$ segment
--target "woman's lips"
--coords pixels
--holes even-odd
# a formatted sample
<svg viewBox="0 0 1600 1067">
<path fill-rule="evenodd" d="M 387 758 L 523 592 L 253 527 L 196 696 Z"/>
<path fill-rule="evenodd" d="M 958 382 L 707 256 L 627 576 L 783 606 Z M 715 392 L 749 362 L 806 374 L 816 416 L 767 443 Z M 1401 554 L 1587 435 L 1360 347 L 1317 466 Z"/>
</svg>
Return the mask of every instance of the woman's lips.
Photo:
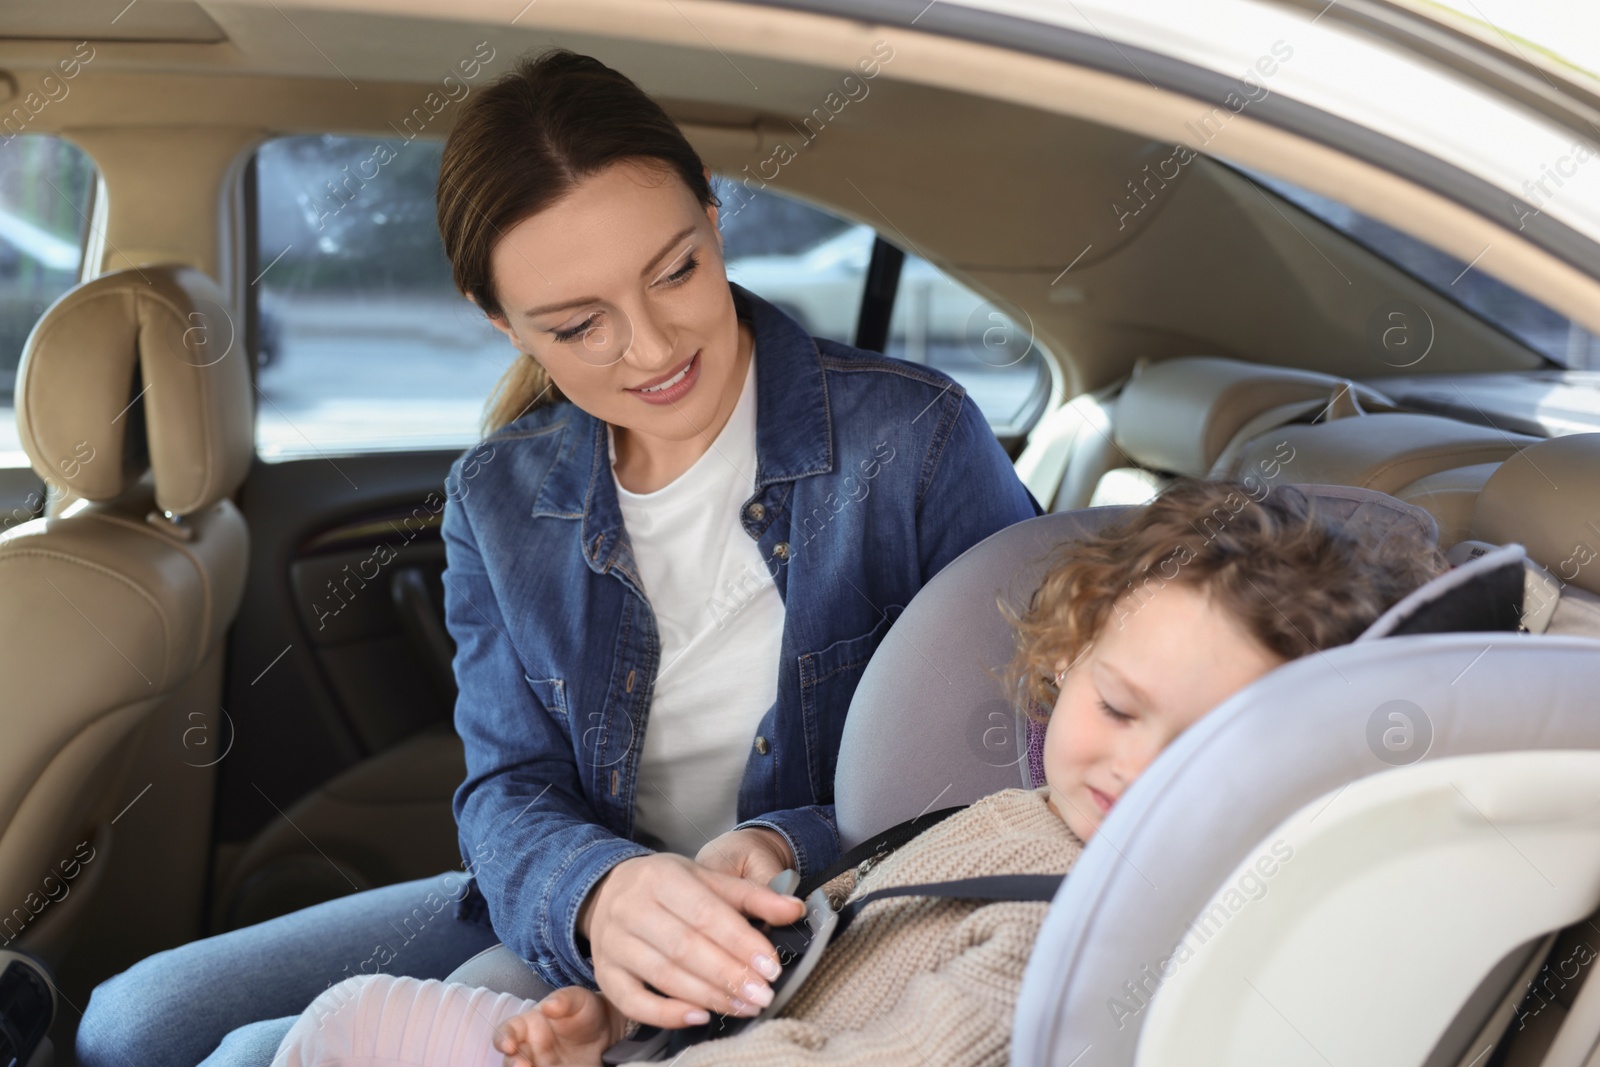
<svg viewBox="0 0 1600 1067">
<path fill-rule="evenodd" d="M 646 402 L 659 405 L 675 403 L 686 395 L 697 382 L 700 371 L 699 351 L 686 363 L 642 386 L 624 390 Z M 663 387 L 666 382 L 673 383 Z"/>
<path fill-rule="evenodd" d="M 1100 791 L 1092 787 L 1086 787 L 1089 793 L 1103 815 L 1109 812 L 1115 803 L 1115 799 Z"/>
</svg>

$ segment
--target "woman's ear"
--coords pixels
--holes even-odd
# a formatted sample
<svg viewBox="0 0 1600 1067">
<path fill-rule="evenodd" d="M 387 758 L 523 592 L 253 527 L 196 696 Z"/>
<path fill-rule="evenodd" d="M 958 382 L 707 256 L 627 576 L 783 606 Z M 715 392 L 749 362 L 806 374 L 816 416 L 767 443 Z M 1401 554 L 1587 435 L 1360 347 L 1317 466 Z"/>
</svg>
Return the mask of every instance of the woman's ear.
<svg viewBox="0 0 1600 1067">
<path fill-rule="evenodd" d="M 723 236 L 720 229 L 720 207 L 715 204 L 708 204 L 705 209 L 718 245 L 720 259 L 725 257 Z M 703 166 L 703 173 L 708 185 L 711 180 L 711 169 L 707 166 Z"/>
<path fill-rule="evenodd" d="M 531 355 L 521 344 L 504 316 L 485 312 L 485 318 L 494 328 L 506 336 L 514 348 L 523 353 Z M 465 296 L 474 306 L 482 310 L 482 306 L 473 294 L 469 293 Z"/>
</svg>

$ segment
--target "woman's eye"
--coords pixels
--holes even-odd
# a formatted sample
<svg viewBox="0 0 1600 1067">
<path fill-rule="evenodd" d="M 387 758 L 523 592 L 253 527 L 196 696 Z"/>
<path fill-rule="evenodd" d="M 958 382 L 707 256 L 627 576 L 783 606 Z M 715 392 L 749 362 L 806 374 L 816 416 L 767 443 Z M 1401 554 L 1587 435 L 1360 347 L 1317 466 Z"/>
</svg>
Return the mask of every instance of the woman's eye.
<svg viewBox="0 0 1600 1067">
<path fill-rule="evenodd" d="M 1133 721 L 1133 716 L 1120 711 L 1110 706 L 1104 699 L 1100 699 L 1099 704 L 1102 709 L 1110 718 L 1119 723 L 1125 723 Z"/>
<path fill-rule="evenodd" d="M 688 279 L 698 266 L 699 262 L 697 256 L 691 255 L 681 268 L 667 276 L 664 280 L 667 284 L 672 285 L 680 284 Z"/>
<path fill-rule="evenodd" d="M 554 337 L 558 342 L 567 343 L 588 331 L 594 324 L 598 316 L 592 316 L 581 324 L 568 330 L 554 332 Z"/>
<path fill-rule="evenodd" d="M 665 277 L 662 282 L 669 286 L 675 286 L 687 281 L 699 265 L 698 257 L 691 255 L 682 267 Z M 552 334 L 559 343 L 570 343 L 584 334 L 596 324 L 598 316 L 594 315 L 579 325 L 566 330 L 556 331 Z"/>
</svg>

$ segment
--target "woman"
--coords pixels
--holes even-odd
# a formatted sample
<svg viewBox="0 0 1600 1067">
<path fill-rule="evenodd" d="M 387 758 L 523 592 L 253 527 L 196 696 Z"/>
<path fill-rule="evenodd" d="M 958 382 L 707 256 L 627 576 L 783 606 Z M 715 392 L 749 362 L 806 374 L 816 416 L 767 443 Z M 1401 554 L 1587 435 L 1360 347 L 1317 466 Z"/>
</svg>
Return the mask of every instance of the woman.
<svg viewBox="0 0 1600 1067">
<path fill-rule="evenodd" d="M 442 154 L 437 219 L 456 283 L 523 354 L 493 398 L 488 437 L 452 465 L 443 524 L 447 623 L 456 641 L 457 721 L 469 770 L 453 804 L 472 885 L 453 892 L 446 876 L 356 894 L 154 956 L 97 987 L 79 1031 L 78 1060 L 90 1067 L 207 1063 L 266 1064 L 297 1013 L 333 982 L 363 971 L 441 978 L 484 947 L 502 940 L 553 985 L 596 985 L 633 1018 L 664 1025 L 692 1023 L 711 1011 L 752 1013 L 771 998 L 774 950 L 746 917 L 790 923 L 799 904 L 764 887 L 779 869 L 820 870 L 839 852 L 830 796 L 840 733 L 859 674 L 902 606 L 944 565 L 988 534 L 1040 511 L 964 390 L 938 371 L 808 336 L 795 320 L 727 279 L 709 173 L 670 118 L 628 79 L 591 58 L 556 49 L 517 68 L 465 103 Z M 433 915 L 441 893 L 462 900 L 454 914 Z"/>
</svg>

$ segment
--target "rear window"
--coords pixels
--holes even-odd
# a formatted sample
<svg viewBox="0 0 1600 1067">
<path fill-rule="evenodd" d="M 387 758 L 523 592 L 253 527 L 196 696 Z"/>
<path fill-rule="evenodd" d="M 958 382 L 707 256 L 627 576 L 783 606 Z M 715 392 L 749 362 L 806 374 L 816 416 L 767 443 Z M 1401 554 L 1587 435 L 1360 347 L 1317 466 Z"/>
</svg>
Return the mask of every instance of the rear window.
<svg viewBox="0 0 1600 1067">
<path fill-rule="evenodd" d="M 1473 262 L 1461 260 L 1344 205 L 1274 177 L 1235 165 L 1243 173 L 1397 266 L 1445 297 L 1561 366 L 1576 369 L 1600 369 L 1600 339 L 1579 324 L 1478 269 Z"/>
</svg>

